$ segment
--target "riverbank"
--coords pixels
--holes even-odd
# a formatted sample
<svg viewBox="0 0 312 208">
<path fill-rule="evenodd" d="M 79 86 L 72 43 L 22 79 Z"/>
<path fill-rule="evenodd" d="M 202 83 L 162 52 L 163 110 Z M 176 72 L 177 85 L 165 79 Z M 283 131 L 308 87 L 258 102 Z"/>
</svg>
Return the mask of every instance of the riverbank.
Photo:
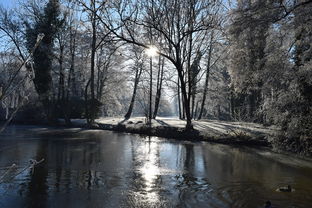
<svg viewBox="0 0 312 208">
<path fill-rule="evenodd" d="M 278 130 L 276 127 L 265 127 L 258 124 L 242 122 L 230 122 L 210 120 L 193 121 L 194 129 L 190 130 L 185 130 L 185 121 L 174 118 L 169 118 L 159 117 L 153 120 L 151 125 L 147 125 L 144 117 L 135 117 L 127 120 L 120 118 L 101 118 L 96 120 L 96 124 L 92 128 L 121 132 L 141 134 L 182 140 L 199 141 L 206 141 L 225 144 L 243 145 L 250 146 L 262 146 L 271 147 L 271 143 L 270 139 Z"/>
<path fill-rule="evenodd" d="M 59 123 L 55 126 L 95 129 L 108 130 L 112 131 L 130 133 L 162 137 L 170 139 L 197 141 L 205 141 L 224 144 L 263 147 L 268 147 L 274 152 L 286 154 L 294 154 L 301 158 L 312 158 L 312 139 L 308 138 L 292 138 L 283 135 L 280 129 L 274 126 L 264 126 L 260 124 L 244 122 L 235 122 L 211 120 L 207 120 L 193 121 L 194 129 L 192 130 L 185 130 L 185 121 L 173 118 L 158 117 L 152 121 L 151 129 L 146 123 L 145 117 L 135 117 L 125 120 L 121 117 L 107 117 L 97 119 L 92 127 L 87 125 L 85 119 L 72 119 L 72 125 L 69 126 L 65 124 L 63 120 L 59 120 Z M 40 121 L 37 125 L 43 125 Z"/>
<path fill-rule="evenodd" d="M 274 152 L 293 155 L 294 154 L 301 158 L 312 158 L 312 138 L 298 137 L 299 138 L 287 137 L 277 126 L 264 126 L 260 124 L 244 122 L 236 122 L 212 120 L 207 120 L 193 121 L 194 130 L 185 130 L 186 121 L 180 120 L 176 118 L 172 118 L 158 117 L 152 121 L 151 126 L 145 124 L 146 122 L 145 117 L 136 117 L 126 120 L 122 118 L 105 117 L 96 120 L 96 125 L 91 128 L 110 130 L 120 132 L 133 133 L 168 138 L 172 138 L 180 140 L 201 141 L 205 141 L 224 144 L 264 147 L 268 147 Z"/>
</svg>

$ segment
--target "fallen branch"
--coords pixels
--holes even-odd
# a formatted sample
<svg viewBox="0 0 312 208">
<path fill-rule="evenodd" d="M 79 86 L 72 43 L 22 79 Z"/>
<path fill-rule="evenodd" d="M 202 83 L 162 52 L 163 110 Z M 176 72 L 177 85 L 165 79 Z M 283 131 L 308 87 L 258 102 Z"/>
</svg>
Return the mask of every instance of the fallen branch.
<svg viewBox="0 0 312 208">
<path fill-rule="evenodd" d="M 21 166 L 22 170 L 18 172 L 15 171 L 19 168 L 18 167 L 16 164 L 13 164 L 10 166 L 8 168 L 0 177 L 0 184 L 4 182 L 5 181 L 11 180 L 25 171 L 29 169 L 33 175 L 35 168 L 35 166 L 43 162 L 44 160 L 44 158 L 38 161 L 37 161 L 34 159 L 30 159 L 30 164 L 23 168 Z"/>
</svg>

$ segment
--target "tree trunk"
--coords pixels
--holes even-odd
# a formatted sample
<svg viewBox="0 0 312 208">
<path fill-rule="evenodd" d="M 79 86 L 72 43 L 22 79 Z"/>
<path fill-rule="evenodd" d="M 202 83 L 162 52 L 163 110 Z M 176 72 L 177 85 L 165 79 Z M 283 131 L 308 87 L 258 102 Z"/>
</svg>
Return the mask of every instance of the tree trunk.
<svg viewBox="0 0 312 208">
<path fill-rule="evenodd" d="M 91 73 L 90 78 L 90 85 L 91 97 L 89 102 L 86 102 L 88 112 L 87 116 L 90 117 L 86 120 L 88 120 L 88 123 L 93 123 L 95 118 L 95 105 L 96 101 L 95 96 L 95 63 L 96 43 L 96 20 L 97 16 L 96 11 L 95 0 L 93 0 L 91 1 L 92 11 L 91 23 L 92 25 L 92 33 L 91 52 L 91 67 L 90 69 Z"/>
<path fill-rule="evenodd" d="M 182 119 L 182 112 L 181 105 L 180 90 L 180 82 L 178 77 L 178 82 L 177 86 L 178 90 L 177 89 L 178 93 L 177 91 L 178 95 L 178 105 L 179 115 L 179 119 Z"/>
<path fill-rule="evenodd" d="M 75 81 L 75 77 L 74 73 L 75 69 L 75 57 L 76 41 L 75 34 L 71 33 L 73 32 L 71 30 L 70 37 L 70 56 L 71 54 L 70 67 L 69 72 L 67 80 L 67 85 L 65 103 L 65 114 L 64 112 L 65 121 L 66 125 L 71 125 L 71 114 L 70 97 L 71 95 L 70 94 L 71 92 L 74 96 L 75 95 L 77 94 L 76 90 Z"/>
<path fill-rule="evenodd" d="M 58 97 L 58 101 L 63 101 L 64 99 L 65 90 L 64 83 L 64 71 L 63 64 L 64 52 L 64 48 L 61 44 L 60 48 L 59 65 L 59 80 Z"/>
<path fill-rule="evenodd" d="M 92 15 L 92 35 L 91 52 L 91 73 L 90 80 L 91 96 L 91 100 L 94 100 L 95 96 L 95 80 L 94 73 L 95 65 L 95 61 L 96 43 L 96 16 L 95 11 L 96 13 L 95 6 L 95 1 L 93 0 L 91 2 L 93 8 Z"/>
<path fill-rule="evenodd" d="M 182 73 L 183 69 L 182 66 L 178 60 L 176 66 L 181 85 L 181 89 L 183 101 L 183 105 L 185 113 L 186 119 L 186 129 L 193 129 L 191 114 L 190 109 L 190 100 L 187 93 L 186 88 L 186 84 L 183 77 Z"/>
<path fill-rule="evenodd" d="M 87 116 L 90 117 L 86 120 L 88 120 L 88 123 L 93 123 L 95 118 L 95 113 L 93 112 L 95 109 L 95 67 L 95 63 L 96 43 L 96 20 L 97 16 L 96 15 L 95 0 L 91 0 L 92 12 L 91 22 L 92 26 L 92 33 L 91 52 L 91 65 L 90 72 L 91 70 L 90 79 L 90 89 L 91 97 L 89 102 L 86 102 L 87 108 L 88 108 L 88 112 Z"/>
<path fill-rule="evenodd" d="M 85 102 L 85 117 L 87 121 L 88 124 L 91 124 L 92 122 L 92 118 L 91 121 L 89 117 L 90 111 L 89 113 L 88 98 L 88 88 L 90 84 L 91 80 L 92 79 L 89 79 L 85 88 L 85 94 L 84 92 Z"/>
<path fill-rule="evenodd" d="M 124 117 L 126 118 L 124 119 L 129 119 L 131 116 L 135 100 L 137 89 L 137 88 L 140 78 L 142 71 L 142 67 L 139 67 L 139 69 L 136 69 L 136 73 L 134 83 L 134 87 L 132 96 L 131 100 L 130 105 L 126 114 Z"/>
<path fill-rule="evenodd" d="M 59 66 L 59 80 L 58 99 L 58 108 L 63 112 L 63 116 L 66 124 L 70 126 L 71 122 L 67 110 L 68 112 L 68 100 L 66 95 L 65 97 L 65 78 L 63 65 L 64 53 L 64 46 L 62 45 L 60 45 L 60 49 Z"/>
<path fill-rule="evenodd" d="M 203 112 L 205 105 L 206 98 L 207 94 L 209 81 L 210 71 L 211 59 L 212 53 L 212 49 L 213 43 L 212 45 L 213 37 L 213 32 L 211 35 L 210 45 L 208 55 L 207 69 L 206 72 L 205 82 L 203 94 L 203 97 L 200 110 L 199 117 L 198 115 L 198 119 L 199 121 L 202 117 Z"/>
<path fill-rule="evenodd" d="M 17 113 L 20 108 L 21 107 L 25 104 L 24 102 L 26 99 L 26 97 L 22 97 L 21 99 L 21 103 L 16 106 L 14 110 L 10 115 L 6 117 L 6 120 L 2 126 L 0 126 L 0 133 L 4 131 L 6 127 L 7 127 L 14 117 L 16 113 Z"/>
<path fill-rule="evenodd" d="M 234 93 L 233 91 L 235 90 L 231 88 L 230 95 L 230 110 L 231 120 L 234 120 L 232 119 L 236 120 L 235 111 Z"/>
<path fill-rule="evenodd" d="M 198 101 L 196 102 L 195 111 L 193 117 L 194 118 L 196 118 L 198 113 L 198 108 L 200 101 Z"/>
<path fill-rule="evenodd" d="M 154 109 L 153 118 L 154 119 L 156 118 L 159 106 L 161 95 L 162 85 L 163 77 L 164 63 L 164 59 L 161 59 L 161 57 L 159 57 L 159 67 L 157 79 L 156 95 L 155 100 L 155 105 Z"/>
<path fill-rule="evenodd" d="M 70 35 L 75 37 L 71 37 L 72 40 L 71 41 L 70 51 L 71 55 L 71 62 L 68 81 L 68 86 L 67 96 L 68 98 L 71 90 L 72 95 L 77 96 L 78 93 L 76 87 L 75 67 L 75 60 L 76 42 L 76 37 L 73 35 L 77 35 L 76 34 L 72 34 Z"/>
<path fill-rule="evenodd" d="M 195 119 L 195 113 L 194 115 L 195 105 L 196 92 L 193 88 L 192 92 L 191 101 L 192 99 L 191 106 L 191 117 Z M 193 87 L 194 89 L 194 86 Z"/>
<path fill-rule="evenodd" d="M 149 122 L 151 125 L 152 115 L 152 57 L 150 57 L 150 87 L 149 91 L 150 89 L 149 100 Z"/>
<path fill-rule="evenodd" d="M 189 37 L 188 42 L 188 50 L 187 65 L 187 69 L 188 87 L 188 99 L 184 100 L 189 102 L 189 106 L 191 103 L 191 98 L 193 91 L 193 81 L 191 65 L 191 59 L 192 53 L 191 53 L 193 45 L 193 38 L 192 33 Z M 189 1 L 190 5 L 189 15 L 190 15 L 188 22 L 188 26 L 190 31 L 193 31 L 194 25 L 194 15 L 195 17 L 194 10 L 194 3 L 193 1 Z M 192 117 L 193 112 L 190 112 L 190 116 Z M 190 109 L 189 109 L 190 111 L 192 110 Z"/>
<path fill-rule="evenodd" d="M 197 77 L 200 69 L 199 68 L 200 62 L 202 55 L 200 51 L 197 51 L 197 54 L 192 64 L 190 69 L 191 71 L 190 76 L 191 74 L 189 82 L 191 82 L 191 94 L 189 98 L 190 100 L 191 98 L 191 117 L 194 118 L 195 118 L 194 112 L 195 106 L 195 102 L 197 91 Z"/>
</svg>

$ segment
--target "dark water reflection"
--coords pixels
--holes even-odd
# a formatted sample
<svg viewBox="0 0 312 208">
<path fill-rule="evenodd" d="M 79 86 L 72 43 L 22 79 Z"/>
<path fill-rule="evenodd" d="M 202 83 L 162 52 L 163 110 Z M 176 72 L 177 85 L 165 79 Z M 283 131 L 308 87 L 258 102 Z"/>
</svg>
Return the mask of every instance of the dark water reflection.
<svg viewBox="0 0 312 208">
<path fill-rule="evenodd" d="M 264 207 L 264 202 L 269 200 L 277 207 L 311 207 L 312 201 L 312 169 L 309 163 L 301 161 L 288 161 L 292 158 L 277 156 L 269 152 L 204 143 L 183 142 L 153 137 L 140 137 L 136 135 L 121 134 L 104 131 L 83 131 L 79 129 L 66 130 L 19 126 L 15 126 L 8 129 L 0 135 L 0 167 L 10 166 L 13 162 L 26 167 L 30 158 L 39 160 L 45 158 L 45 162 L 37 166 L 33 174 L 28 170 L 11 181 L 0 183 L 0 207 L 127 207 Z M 291 184 L 297 191 L 290 193 L 280 193 L 275 191 L 276 187 Z M 2 167 L 0 173 L 5 172 Z"/>
</svg>

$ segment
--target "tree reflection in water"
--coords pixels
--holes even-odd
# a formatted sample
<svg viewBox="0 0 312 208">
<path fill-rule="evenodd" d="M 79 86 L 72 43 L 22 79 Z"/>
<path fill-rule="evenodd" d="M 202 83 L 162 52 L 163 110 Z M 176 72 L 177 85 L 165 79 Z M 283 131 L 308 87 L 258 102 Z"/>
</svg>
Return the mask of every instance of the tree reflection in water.
<svg viewBox="0 0 312 208">
<path fill-rule="evenodd" d="M 0 167 L 5 167 L 13 163 L 20 165 L 27 164 L 30 158 L 39 160 L 45 158 L 44 163 L 37 167 L 33 175 L 28 170 L 9 184 L 0 184 L 0 207 L 67 207 L 71 208 L 90 207 L 222 207 L 261 207 L 265 201 L 269 200 L 280 208 L 295 205 L 299 207 L 308 207 L 312 202 L 312 182 L 310 178 L 312 173 L 312 168 L 308 166 L 292 166 L 283 164 L 254 152 L 258 150 L 205 143 L 188 142 L 164 139 L 156 137 L 140 137 L 136 135 L 122 134 L 104 131 L 82 131 L 70 133 L 63 135 L 54 135 L 55 131 L 44 129 L 49 132 L 49 137 L 39 134 L 41 130 L 33 127 L 33 131 L 27 133 L 28 129 L 24 131 L 9 131 L 0 136 L 1 147 L 0 152 Z M 290 195 L 275 192 L 275 188 L 289 183 L 297 190 Z"/>
<path fill-rule="evenodd" d="M 34 208 L 42 208 L 47 207 L 48 187 L 49 189 L 48 183 L 47 185 L 48 171 L 47 164 L 49 159 L 45 159 L 45 162 L 36 166 L 34 171 L 32 172 L 34 173 L 29 173 L 30 175 L 30 180 L 28 186 L 28 193 L 27 191 L 28 198 L 27 207 Z M 37 161 L 43 158 L 47 158 L 47 146 L 42 142 L 41 141 L 37 147 L 36 154 L 35 158 Z"/>
</svg>

